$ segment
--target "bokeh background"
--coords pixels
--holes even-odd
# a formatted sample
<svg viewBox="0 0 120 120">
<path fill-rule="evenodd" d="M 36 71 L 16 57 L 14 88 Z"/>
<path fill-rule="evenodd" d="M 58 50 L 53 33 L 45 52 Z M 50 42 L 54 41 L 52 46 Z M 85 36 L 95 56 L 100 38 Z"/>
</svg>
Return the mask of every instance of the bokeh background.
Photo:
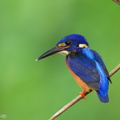
<svg viewBox="0 0 120 120">
<path fill-rule="evenodd" d="M 51 0 L 0 0 L 0 114 L 6 114 L 7 116 L 4 120 L 47 120 L 57 111 L 67 103 L 77 96 L 81 90 L 72 77 L 68 71 L 65 62 L 65 57 L 61 55 L 57 54 L 50 57 L 37 62 L 34 62 L 36 58 L 47 50 L 54 46 L 58 40 L 67 35 L 75 33 L 84 35 L 90 43 L 90 47 L 100 53 L 104 60 L 109 71 L 110 71 L 116 66 L 120 63 L 120 6 L 115 3 L 111 0 Z M 113 83 L 110 87 L 109 94 L 110 102 L 105 104 L 101 103 L 94 92 L 88 95 L 86 100 L 80 101 L 56 119 L 57 120 L 78 120 L 82 119 L 87 120 L 120 120 L 120 94 L 119 90 L 120 82 L 120 70 L 111 78 Z"/>
</svg>

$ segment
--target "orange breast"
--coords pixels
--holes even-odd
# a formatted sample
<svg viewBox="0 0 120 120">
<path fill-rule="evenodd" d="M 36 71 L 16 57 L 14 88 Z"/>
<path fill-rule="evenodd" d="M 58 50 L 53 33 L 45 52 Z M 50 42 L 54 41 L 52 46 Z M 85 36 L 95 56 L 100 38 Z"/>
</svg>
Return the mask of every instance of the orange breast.
<svg viewBox="0 0 120 120">
<path fill-rule="evenodd" d="M 90 91 L 88 90 L 93 89 L 89 86 L 79 77 L 71 70 L 68 64 L 68 62 L 66 62 L 68 68 L 70 72 L 71 73 L 78 84 L 84 91 Z"/>
</svg>

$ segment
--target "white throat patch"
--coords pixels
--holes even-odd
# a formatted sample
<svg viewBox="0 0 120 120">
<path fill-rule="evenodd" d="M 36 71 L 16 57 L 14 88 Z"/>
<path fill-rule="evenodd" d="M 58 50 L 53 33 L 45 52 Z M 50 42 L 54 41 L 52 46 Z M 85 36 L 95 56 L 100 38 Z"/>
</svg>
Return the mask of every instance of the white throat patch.
<svg viewBox="0 0 120 120">
<path fill-rule="evenodd" d="M 69 55 L 70 53 L 71 52 L 65 50 L 63 51 L 58 52 L 63 55 Z"/>
</svg>

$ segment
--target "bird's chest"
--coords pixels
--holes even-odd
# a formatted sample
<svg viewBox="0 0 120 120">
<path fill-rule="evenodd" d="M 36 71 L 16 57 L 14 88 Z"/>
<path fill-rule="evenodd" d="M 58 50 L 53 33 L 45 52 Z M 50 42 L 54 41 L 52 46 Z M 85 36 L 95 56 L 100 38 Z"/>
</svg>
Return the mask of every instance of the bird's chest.
<svg viewBox="0 0 120 120">
<path fill-rule="evenodd" d="M 80 63 L 83 64 L 83 61 L 85 65 L 87 59 L 85 58 L 86 57 L 81 54 L 74 53 L 70 53 L 66 58 L 66 62 L 67 61 L 69 66 L 72 67 L 73 64 L 75 67 L 78 67 L 74 65 L 76 65 Z"/>
<path fill-rule="evenodd" d="M 76 75 L 76 73 L 72 70 L 73 68 L 71 70 L 71 68 L 70 64 L 75 63 L 75 58 L 74 57 L 76 56 L 68 56 L 66 60 L 66 64 L 68 68 L 68 69 L 76 81 L 77 83 L 83 90 L 88 91 L 91 89 L 78 75 Z"/>
</svg>

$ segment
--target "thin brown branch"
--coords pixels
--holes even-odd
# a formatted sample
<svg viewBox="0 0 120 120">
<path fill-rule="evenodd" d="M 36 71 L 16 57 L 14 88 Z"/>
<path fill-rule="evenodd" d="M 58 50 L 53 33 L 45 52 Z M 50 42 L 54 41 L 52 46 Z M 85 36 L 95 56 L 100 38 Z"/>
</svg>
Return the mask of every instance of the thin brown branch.
<svg viewBox="0 0 120 120">
<path fill-rule="evenodd" d="M 110 77 L 116 73 L 120 68 L 120 64 L 114 68 L 109 74 Z"/>
<path fill-rule="evenodd" d="M 71 101 L 62 108 L 52 116 L 49 120 L 53 120 L 58 117 L 58 116 L 64 112 L 72 106 L 83 98 L 83 96 L 81 95 L 79 95 Z M 120 64 L 112 70 L 109 74 L 110 77 L 116 73 L 120 68 Z M 90 92 L 86 92 L 85 95 L 85 96 L 89 94 L 91 92 L 92 92 L 91 90 Z"/>
<path fill-rule="evenodd" d="M 120 0 L 112 0 L 115 2 L 120 5 Z"/>
</svg>

